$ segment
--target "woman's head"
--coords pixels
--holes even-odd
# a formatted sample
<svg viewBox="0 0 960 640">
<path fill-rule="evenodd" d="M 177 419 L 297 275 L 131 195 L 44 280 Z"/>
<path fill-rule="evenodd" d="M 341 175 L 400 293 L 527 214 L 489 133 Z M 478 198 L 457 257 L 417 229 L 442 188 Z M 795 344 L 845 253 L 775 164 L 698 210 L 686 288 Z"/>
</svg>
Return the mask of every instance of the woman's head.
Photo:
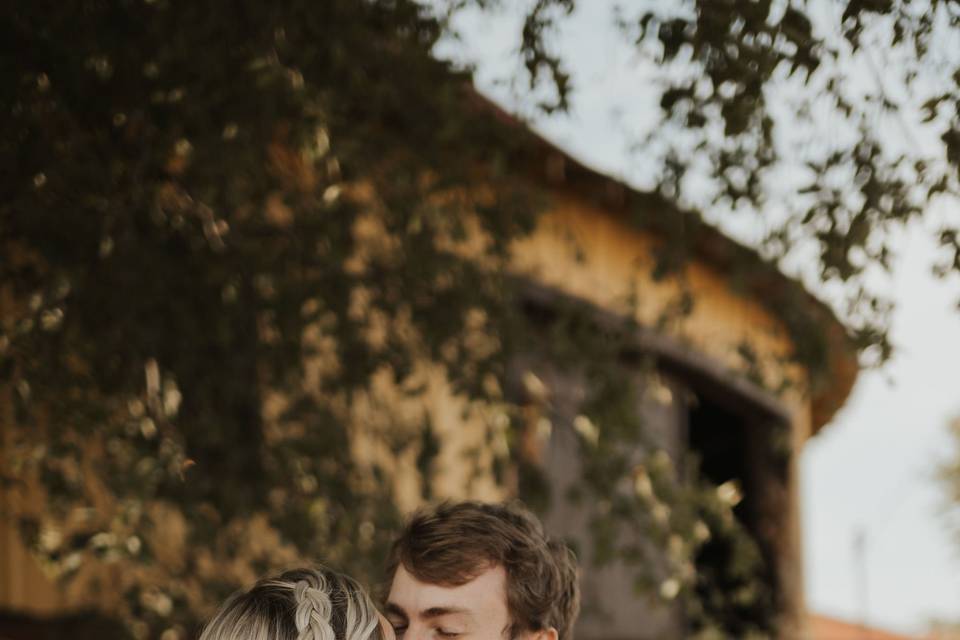
<svg viewBox="0 0 960 640">
<path fill-rule="evenodd" d="M 203 631 L 200 640 L 393 640 L 390 625 L 381 625 L 382 618 L 366 593 L 353 579 L 326 568 L 290 570 L 274 577 L 262 579 L 249 590 L 235 594 L 223 604 Z"/>
</svg>

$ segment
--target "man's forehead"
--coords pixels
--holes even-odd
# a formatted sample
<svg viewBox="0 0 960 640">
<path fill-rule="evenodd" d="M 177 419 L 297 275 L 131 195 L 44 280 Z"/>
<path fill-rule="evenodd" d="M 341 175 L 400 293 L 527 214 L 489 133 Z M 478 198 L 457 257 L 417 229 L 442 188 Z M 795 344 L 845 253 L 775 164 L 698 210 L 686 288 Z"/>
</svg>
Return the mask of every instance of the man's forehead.
<svg viewBox="0 0 960 640">
<path fill-rule="evenodd" d="M 396 570 L 388 598 L 389 604 L 394 605 L 410 616 L 419 616 L 444 610 L 451 614 L 458 613 L 465 615 L 491 615 L 502 611 L 506 615 L 506 573 L 502 566 L 497 565 L 486 569 L 470 581 L 458 586 L 446 586 L 419 581 L 401 564 Z"/>
</svg>

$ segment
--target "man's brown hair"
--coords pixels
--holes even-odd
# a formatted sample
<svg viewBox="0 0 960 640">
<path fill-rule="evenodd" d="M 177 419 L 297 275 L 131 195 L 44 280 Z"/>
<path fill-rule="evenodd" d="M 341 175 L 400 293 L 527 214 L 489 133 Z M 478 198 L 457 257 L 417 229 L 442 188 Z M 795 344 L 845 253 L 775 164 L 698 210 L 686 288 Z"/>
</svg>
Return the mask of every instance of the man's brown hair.
<svg viewBox="0 0 960 640">
<path fill-rule="evenodd" d="M 507 607 L 511 622 L 510 638 L 524 632 L 556 628 L 560 640 L 571 640 L 573 626 L 579 611 L 579 590 L 576 557 L 564 543 L 547 538 L 538 519 L 520 504 L 493 504 L 468 501 L 442 504 L 415 513 L 394 544 L 388 558 L 386 577 L 389 584 L 400 564 L 419 581 L 444 586 L 458 586 L 468 582 L 491 567 L 502 566 L 505 570 Z"/>
</svg>

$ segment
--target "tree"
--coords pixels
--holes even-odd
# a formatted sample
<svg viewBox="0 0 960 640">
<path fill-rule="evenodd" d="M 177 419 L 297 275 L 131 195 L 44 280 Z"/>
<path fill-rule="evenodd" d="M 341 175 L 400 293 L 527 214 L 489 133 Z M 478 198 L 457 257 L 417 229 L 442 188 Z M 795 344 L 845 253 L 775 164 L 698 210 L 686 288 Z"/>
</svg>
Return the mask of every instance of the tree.
<svg viewBox="0 0 960 640">
<path fill-rule="evenodd" d="M 474 118 L 468 75 L 430 55 L 457 12 L 485 1 L 426 6 L 411 0 L 257 2 L 106 1 L 20 4 L 2 21 L 0 72 L 10 90 L 0 94 L 0 159 L 3 165 L 0 240 L 0 403 L 11 426 L 3 480 L 23 494 L 18 517 L 26 537 L 55 573 L 91 589 L 141 637 L 167 632 L 181 638 L 226 593 L 268 567 L 304 556 L 322 557 L 364 577 L 377 575 L 376 561 L 397 515 L 386 483 L 364 482 L 365 472 L 387 473 L 373 461 L 359 469 L 350 406 L 381 377 L 416 397 L 419 361 L 441 362 L 453 387 L 507 419 L 508 438 L 519 439 L 524 414 L 502 394 L 510 350 L 527 339 L 504 268 L 507 246 L 535 220 L 538 196 L 505 170 L 520 152 L 496 118 Z M 934 193 L 954 189 L 958 139 L 950 61 L 933 44 L 939 29 L 955 29 L 955 3 L 850 2 L 841 18 L 842 39 L 820 35 L 813 18 L 826 9 L 744 0 L 666 5 L 620 17 L 623 29 L 665 74 L 661 193 L 683 203 L 692 162 L 707 159 L 716 187 L 711 206 L 767 211 L 775 169 L 800 164 L 808 179 L 791 187 L 795 206 L 763 248 L 774 259 L 807 237 L 818 246 L 822 276 L 852 283 L 849 318 L 864 348 L 885 357 L 884 301 L 857 280 L 868 263 L 888 264 L 886 231 L 917 217 Z M 912 113 L 882 88 L 863 98 L 845 93 L 852 63 L 883 33 L 907 58 L 902 84 L 929 92 L 930 126 L 943 130 L 936 159 L 890 148 L 872 104 L 895 119 Z M 588 414 L 621 425 L 587 452 L 587 485 L 602 494 L 632 471 L 617 459 L 617 443 L 642 437 L 642 426 L 628 416 L 629 392 L 617 383 L 615 335 L 591 340 L 587 330 L 565 347 L 590 355 L 594 393 Z M 562 55 L 551 48 L 551 30 L 575 15 L 573 0 L 539 0 L 531 6 L 517 42 L 531 85 L 556 91 L 545 111 L 565 109 L 572 91 Z M 797 91 L 796 121 L 822 100 L 851 135 L 803 156 L 781 150 L 791 131 L 773 109 L 772 87 Z M 699 517 L 731 523 L 712 486 L 670 484 L 670 471 L 652 463 L 652 486 L 678 513 L 665 532 L 695 541 Z M 724 622 L 730 603 L 713 604 L 686 576 L 683 588 L 704 628 L 770 631 L 769 606 L 757 595 L 760 612 Z M 429 469 L 430 424 L 380 434 L 386 450 L 417 449 Z M 749 585 L 758 570 L 747 541 L 730 525 L 731 557 L 746 558 L 725 580 Z M 598 522 L 599 533 L 637 522 L 640 507 L 625 499 L 621 510 Z M 956 232 L 948 227 L 941 236 L 960 265 Z M 114 567 L 109 584 L 96 584 L 104 567 Z M 584 323 L 571 311 L 568 335 Z"/>
<path fill-rule="evenodd" d="M 2 354 L 4 423 L 13 426 L 3 478 L 22 494 L 21 527 L 53 571 L 92 593 L 140 636 L 189 630 L 211 604 L 267 568 L 303 557 L 320 557 L 371 577 L 397 512 L 386 483 L 363 483 L 351 452 L 349 399 L 369 387 L 375 372 L 406 382 L 418 357 L 447 363 L 452 384 L 481 397 L 483 380 L 500 365 L 498 350 L 473 353 L 462 347 L 468 330 L 497 332 L 510 289 L 498 267 L 507 243 L 532 219 L 509 178 L 497 178 L 497 190 L 474 203 L 476 230 L 491 239 L 480 261 L 458 255 L 472 194 L 451 192 L 476 172 L 477 163 L 509 152 L 509 141 L 468 121 L 463 78 L 427 55 L 440 27 L 414 2 L 358 3 L 351 1 L 316 4 L 124 2 L 21 5 L 3 20 L 3 77 L 12 89 L 2 97 L 3 210 L 2 215 Z M 409 433 L 386 434 L 394 450 L 410 446 Z M 113 565 L 115 572 L 88 573 L 90 566 Z"/>
<path fill-rule="evenodd" d="M 949 434 L 953 445 L 946 458 L 940 461 L 937 471 L 938 479 L 945 494 L 947 508 L 945 514 L 945 519 L 949 527 L 955 533 L 960 533 L 960 521 L 958 521 L 958 513 L 960 513 L 960 419 L 954 418 L 949 425 Z"/>
<path fill-rule="evenodd" d="M 892 352 L 885 333 L 893 301 L 863 278 L 870 268 L 890 269 L 895 237 L 908 223 L 927 216 L 930 202 L 957 193 L 958 134 L 955 48 L 948 44 L 956 37 L 960 8 L 955 1 L 822 1 L 686 0 L 679 2 L 610 3 L 610 21 L 637 52 L 637 81 L 659 98 L 661 113 L 640 130 L 637 151 L 651 168 L 658 191 L 668 198 L 721 220 L 734 214 L 754 216 L 758 227 L 769 230 L 757 247 L 767 258 L 781 262 L 800 252 L 811 268 L 803 274 L 839 290 L 836 307 L 859 339 L 866 363 L 882 364 Z M 533 4 L 524 23 L 522 55 L 532 96 L 518 101 L 550 113 L 565 111 L 578 97 L 571 59 L 560 50 L 564 26 L 577 18 L 577 5 L 569 0 L 545 0 Z M 944 253 L 933 266 L 939 278 L 957 271 L 956 221 L 931 220 Z"/>
</svg>

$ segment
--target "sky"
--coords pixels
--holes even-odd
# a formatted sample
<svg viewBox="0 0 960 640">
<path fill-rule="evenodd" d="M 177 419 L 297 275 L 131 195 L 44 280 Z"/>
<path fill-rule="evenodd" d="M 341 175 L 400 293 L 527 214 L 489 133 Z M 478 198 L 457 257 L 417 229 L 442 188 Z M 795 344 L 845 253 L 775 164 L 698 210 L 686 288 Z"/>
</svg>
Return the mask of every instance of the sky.
<svg viewBox="0 0 960 640">
<path fill-rule="evenodd" d="M 898 348 L 894 360 L 880 370 L 863 371 L 843 410 L 806 446 L 801 462 L 807 603 L 814 610 L 856 621 L 864 619 L 897 630 L 918 631 L 930 617 L 960 619 L 960 540 L 951 540 L 942 519 L 943 495 L 932 476 L 937 462 L 949 455 L 952 445 L 945 428 L 952 418 L 960 415 L 960 314 L 955 307 L 959 287 L 930 278 L 929 261 L 935 249 L 928 233 L 917 227 L 904 236 L 897 272 L 889 285 L 899 306 L 893 321 L 892 339 Z M 859 565 L 854 541 L 860 531 L 864 536 L 862 561 Z M 859 583 L 862 570 L 866 575 L 866 594 Z"/>
<path fill-rule="evenodd" d="M 943 495 L 933 478 L 935 465 L 951 452 L 947 423 L 960 412 L 960 285 L 955 281 L 938 281 L 931 277 L 931 261 L 936 252 L 929 221 L 926 228 L 916 224 L 897 239 L 898 257 L 893 276 L 873 275 L 897 302 L 891 333 L 897 355 L 880 370 L 863 371 L 843 410 L 806 446 L 801 458 L 801 494 L 807 604 L 812 611 L 904 632 L 921 632 L 932 617 L 960 621 L 960 540 L 950 538 L 942 517 Z M 630 145 L 646 125 L 641 114 L 656 112 L 658 99 L 633 50 L 618 38 L 610 23 L 610 1 L 579 2 L 576 14 L 557 38 L 566 59 L 570 61 L 575 90 L 571 113 L 560 117 L 538 117 L 523 97 L 528 88 L 510 82 L 519 75 L 516 51 L 520 26 L 516 11 L 505 10 L 480 18 L 468 13 L 458 20 L 462 40 L 441 45 L 439 55 L 475 63 L 475 83 L 481 91 L 510 110 L 530 117 L 533 128 L 583 163 L 643 190 L 653 187 L 649 162 Z M 762 233 L 756 222 L 728 217 L 711 221 L 747 244 Z M 958 217 L 960 203 L 941 202 L 928 218 Z M 861 538 L 859 554 L 854 540 Z"/>
</svg>

